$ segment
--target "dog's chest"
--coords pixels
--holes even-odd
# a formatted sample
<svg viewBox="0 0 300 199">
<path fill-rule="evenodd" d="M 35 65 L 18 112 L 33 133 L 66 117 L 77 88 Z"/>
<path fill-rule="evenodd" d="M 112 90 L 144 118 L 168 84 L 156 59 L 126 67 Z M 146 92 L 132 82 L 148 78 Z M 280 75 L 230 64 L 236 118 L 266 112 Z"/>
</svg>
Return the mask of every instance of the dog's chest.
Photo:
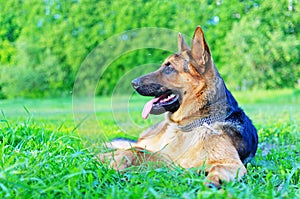
<svg viewBox="0 0 300 199">
<path fill-rule="evenodd" d="M 215 125 L 211 126 L 206 125 L 198 127 L 189 132 L 185 132 L 181 131 L 176 125 L 168 125 L 164 132 L 158 133 L 154 135 L 150 135 L 143 138 L 143 140 L 137 143 L 137 146 L 142 147 L 152 152 L 159 152 L 165 155 L 170 158 L 172 162 L 176 162 L 185 168 L 196 167 L 202 166 L 206 160 L 209 152 L 205 146 L 211 141 L 212 137 L 219 136 L 222 134 Z"/>
<path fill-rule="evenodd" d="M 207 156 L 207 152 L 205 148 L 205 144 L 209 139 L 212 134 L 211 130 L 203 126 L 204 127 L 199 127 L 189 132 L 175 131 L 174 136 L 169 141 L 165 148 L 162 151 L 162 153 L 167 154 L 172 160 L 172 161 L 176 162 L 185 168 L 200 166 L 205 160 Z"/>
</svg>

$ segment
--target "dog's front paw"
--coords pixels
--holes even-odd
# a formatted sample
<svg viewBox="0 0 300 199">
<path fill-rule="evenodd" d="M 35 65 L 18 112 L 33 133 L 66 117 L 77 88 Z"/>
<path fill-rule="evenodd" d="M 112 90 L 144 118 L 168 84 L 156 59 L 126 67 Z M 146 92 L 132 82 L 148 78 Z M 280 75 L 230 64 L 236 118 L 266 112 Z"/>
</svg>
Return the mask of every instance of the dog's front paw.
<svg viewBox="0 0 300 199">
<path fill-rule="evenodd" d="M 246 173 L 246 168 L 240 163 L 233 161 L 229 162 L 231 163 L 227 162 L 222 164 L 218 164 L 211 167 L 207 172 L 207 176 L 206 178 L 207 180 L 205 184 L 209 187 L 213 187 L 220 188 L 223 181 L 227 182 L 231 181 L 235 179 L 240 180 Z"/>
<path fill-rule="evenodd" d="M 101 154 L 98 155 L 98 159 L 103 163 L 106 163 L 112 168 L 119 171 L 123 170 L 132 165 L 134 160 L 134 154 L 129 150 L 118 150 L 113 152 Z"/>
<path fill-rule="evenodd" d="M 211 175 L 207 177 L 205 182 L 203 183 L 209 188 L 215 188 L 219 189 L 221 187 L 222 181 L 219 176 L 215 175 Z"/>
</svg>

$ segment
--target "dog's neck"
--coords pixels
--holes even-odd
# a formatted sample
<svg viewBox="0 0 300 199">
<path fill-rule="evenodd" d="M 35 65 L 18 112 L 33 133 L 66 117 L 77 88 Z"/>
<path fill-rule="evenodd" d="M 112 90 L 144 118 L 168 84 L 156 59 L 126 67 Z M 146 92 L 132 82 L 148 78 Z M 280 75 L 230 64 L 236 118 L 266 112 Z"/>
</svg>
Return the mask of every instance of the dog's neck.
<svg viewBox="0 0 300 199">
<path fill-rule="evenodd" d="M 223 121 L 227 116 L 230 111 L 230 108 L 227 102 L 227 89 L 223 80 L 215 66 L 213 60 L 208 70 L 200 77 L 204 79 L 204 83 L 199 84 L 191 88 L 192 92 L 187 95 L 187 98 L 183 100 L 181 105 L 177 111 L 169 115 L 169 121 L 179 126 L 184 126 L 189 125 L 193 122 L 193 125 L 200 125 L 203 123 L 212 123 L 216 121 Z"/>
<path fill-rule="evenodd" d="M 180 109 L 174 113 L 167 114 L 169 118 L 168 120 L 173 123 L 179 126 L 184 126 L 188 125 L 193 126 L 198 126 L 204 123 L 213 123 L 217 121 L 223 121 L 228 115 L 230 111 L 230 107 L 228 106 L 226 94 L 226 88 L 221 78 L 218 87 L 219 88 L 212 98 L 204 104 L 200 101 L 199 102 L 195 102 L 196 106 L 190 106 L 182 104 L 185 108 L 184 109 Z"/>
</svg>

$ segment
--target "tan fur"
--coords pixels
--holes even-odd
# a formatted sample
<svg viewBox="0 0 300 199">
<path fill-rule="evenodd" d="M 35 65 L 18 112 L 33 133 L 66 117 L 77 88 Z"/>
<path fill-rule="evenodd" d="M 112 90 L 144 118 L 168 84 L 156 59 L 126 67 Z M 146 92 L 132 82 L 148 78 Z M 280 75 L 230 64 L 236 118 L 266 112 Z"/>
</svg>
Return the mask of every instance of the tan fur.
<svg viewBox="0 0 300 199">
<path fill-rule="evenodd" d="M 226 125 L 230 127 L 231 123 L 221 122 L 217 122 L 210 125 L 204 125 L 196 128 L 189 132 L 184 132 L 180 130 L 179 125 L 185 125 L 193 121 L 197 118 L 206 117 L 216 110 L 220 113 L 226 114 L 226 109 L 227 105 L 223 102 L 225 98 L 225 91 L 223 87 L 222 80 L 215 67 L 201 28 L 197 27 L 194 35 L 191 50 L 185 43 L 181 35 L 178 36 L 178 45 L 179 53 L 172 55 L 166 59 L 162 66 L 168 61 L 178 71 L 178 75 L 166 76 L 161 75 L 160 70 L 150 74 L 149 78 L 143 81 L 153 81 L 171 88 L 181 89 L 182 93 L 182 101 L 178 110 L 173 114 L 169 112 L 165 114 L 165 120 L 143 132 L 136 143 L 130 147 L 118 150 L 111 154 L 100 154 L 99 157 L 104 162 L 107 158 L 110 162 L 110 166 L 118 170 L 122 170 L 132 165 L 138 165 L 146 161 L 161 161 L 167 164 L 174 163 L 179 165 L 184 168 L 190 168 L 195 167 L 204 168 L 208 174 L 207 177 L 208 183 L 212 183 L 218 187 L 222 181 L 230 181 L 236 178 L 240 179 L 246 172 L 245 168 L 239 157 L 235 144 L 230 136 L 232 132 L 228 132 L 224 130 Z"/>
</svg>

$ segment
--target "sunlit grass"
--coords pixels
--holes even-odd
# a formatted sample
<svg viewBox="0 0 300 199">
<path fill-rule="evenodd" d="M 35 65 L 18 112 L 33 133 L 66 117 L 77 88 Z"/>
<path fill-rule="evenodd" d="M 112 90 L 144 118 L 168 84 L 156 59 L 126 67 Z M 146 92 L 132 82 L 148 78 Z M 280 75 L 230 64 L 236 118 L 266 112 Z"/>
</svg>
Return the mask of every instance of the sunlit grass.
<svg viewBox="0 0 300 199">
<path fill-rule="evenodd" d="M 180 168 L 171 169 L 165 168 L 131 170 L 125 173 L 118 173 L 99 163 L 94 158 L 94 153 L 98 151 L 103 135 L 108 139 L 115 137 L 121 137 L 136 138 L 140 131 L 160 119 L 159 117 L 144 121 L 140 115 L 142 107 L 147 99 L 137 95 L 130 98 L 129 103 L 126 97 L 116 98 L 115 113 L 111 112 L 111 98 L 107 97 L 96 98 L 94 108 L 90 111 L 90 100 L 82 100 L 77 105 L 76 110 L 81 110 L 73 115 L 72 98 L 35 100 L 10 100 L 0 101 L 0 108 L 2 112 L 0 119 L 0 198 L 160 198 L 300 198 L 300 193 L 299 189 L 300 165 L 299 151 L 300 147 L 300 92 L 291 90 L 283 91 L 264 91 L 244 93 L 234 93 L 240 104 L 251 118 L 258 129 L 259 139 L 259 147 L 254 160 L 247 165 L 248 173 L 240 182 L 234 182 L 226 183 L 221 190 L 209 189 L 203 185 L 203 175 L 193 170 L 184 170 Z M 85 119 L 78 128 L 78 122 L 74 122 L 78 116 L 84 119 L 86 115 L 93 116 L 96 120 Z"/>
</svg>

